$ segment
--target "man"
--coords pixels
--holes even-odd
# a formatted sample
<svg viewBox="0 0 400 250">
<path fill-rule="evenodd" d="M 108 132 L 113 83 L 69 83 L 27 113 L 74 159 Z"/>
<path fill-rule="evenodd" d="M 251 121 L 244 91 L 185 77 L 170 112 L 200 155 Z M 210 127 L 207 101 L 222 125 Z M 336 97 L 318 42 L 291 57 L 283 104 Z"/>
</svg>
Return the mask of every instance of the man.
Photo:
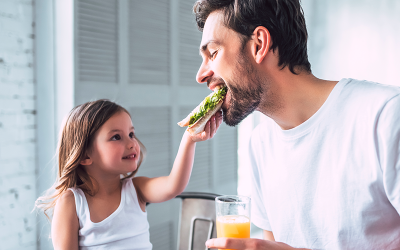
<svg viewBox="0 0 400 250">
<path fill-rule="evenodd" d="M 217 85 L 226 85 L 229 89 L 222 107 L 226 124 L 234 126 L 256 109 L 271 119 L 254 129 L 250 144 L 250 162 L 248 166 L 252 174 L 252 222 L 264 230 L 264 240 L 254 239 L 210 239 L 206 244 L 208 248 L 231 249 L 392 249 L 400 247 L 400 88 L 346 78 L 339 81 L 329 81 L 318 79 L 312 74 L 307 55 L 307 32 L 302 9 L 298 0 L 199 0 L 194 7 L 197 24 L 203 32 L 200 50 L 203 60 L 197 75 L 197 82 L 206 83 L 212 91 Z"/>
</svg>

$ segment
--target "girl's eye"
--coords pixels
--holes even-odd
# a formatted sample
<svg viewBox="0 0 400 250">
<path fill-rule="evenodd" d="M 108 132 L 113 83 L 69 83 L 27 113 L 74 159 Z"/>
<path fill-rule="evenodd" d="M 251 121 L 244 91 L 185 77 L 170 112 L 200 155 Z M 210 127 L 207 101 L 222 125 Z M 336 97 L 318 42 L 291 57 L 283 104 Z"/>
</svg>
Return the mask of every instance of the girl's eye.
<svg viewBox="0 0 400 250">
<path fill-rule="evenodd" d="M 120 140 L 121 138 L 122 137 L 118 134 L 114 135 L 111 139 L 112 140 Z"/>
<path fill-rule="evenodd" d="M 129 135 L 130 138 L 134 138 L 134 136 L 135 136 L 133 132 L 132 131 Z"/>
<path fill-rule="evenodd" d="M 218 51 L 214 51 L 216 52 L 213 52 L 210 56 L 211 59 L 214 59 L 217 54 Z"/>
</svg>

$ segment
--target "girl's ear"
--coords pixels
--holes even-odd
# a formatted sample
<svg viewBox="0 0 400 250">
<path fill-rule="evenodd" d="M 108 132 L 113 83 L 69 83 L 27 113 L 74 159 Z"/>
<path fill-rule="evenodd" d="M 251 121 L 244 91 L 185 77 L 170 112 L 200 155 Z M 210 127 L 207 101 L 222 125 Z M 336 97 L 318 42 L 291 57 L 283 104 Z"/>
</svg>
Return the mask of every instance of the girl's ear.
<svg viewBox="0 0 400 250">
<path fill-rule="evenodd" d="M 86 166 L 91 165 L 93 161 L 92 161 L 90 157 L 86 154 L 85 159 L 80 162 L 80 164 Z"/>
</svg>

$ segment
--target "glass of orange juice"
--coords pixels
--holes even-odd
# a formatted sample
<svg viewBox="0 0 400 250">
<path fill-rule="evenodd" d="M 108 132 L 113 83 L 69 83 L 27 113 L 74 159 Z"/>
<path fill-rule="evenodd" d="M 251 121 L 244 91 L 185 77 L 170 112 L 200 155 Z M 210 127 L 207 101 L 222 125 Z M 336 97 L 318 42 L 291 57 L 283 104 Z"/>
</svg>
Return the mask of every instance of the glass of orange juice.
<svg viewBox="0 0 400 250">
<path fill-rule="evenodd" d="M 216 215 L 217 237 L 242 238 L 250 238 L 250 197 L 244 196 L 228 195 L 223 196 L 215 197 L 216 205 Z"/>
</svg>

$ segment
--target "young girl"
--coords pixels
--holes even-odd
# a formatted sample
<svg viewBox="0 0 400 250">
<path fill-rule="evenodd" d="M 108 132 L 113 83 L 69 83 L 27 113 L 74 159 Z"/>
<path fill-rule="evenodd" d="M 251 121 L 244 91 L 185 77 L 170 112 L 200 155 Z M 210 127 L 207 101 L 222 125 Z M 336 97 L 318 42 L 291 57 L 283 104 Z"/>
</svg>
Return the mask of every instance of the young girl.
<svg viewBox="0 0 400 250">
<path fill-rule="evenodd" d="M 184 190 L 188 182 L 192 168 L 196 142 L 212 138 L 222 121 L 222 116 L 220 112 L 210 119 L 206 126 L 205 131 L 195 136 L 191 136 L 188 132 L 184 133 L 173 167 L 169 176 L 153 178 L 141 177 L 134 177 L 143 159 L 145 149 L 142 143 L 136 138 L 130 115 L 126 109 L 108 100 L 100 100 L 80 105 L 74 108 L 69 115 L 64 126 L 58 146 L 59 162 L 58 178 L 53 187 L 49 191 L 53 194 L 37 198 L 36 206 L 43 209 L 47 216 L 49 211 L 53 211 L 51 232 L 54 249 L 138 249 L 142 250 L 153 249 L 149 239 L 147 216 L 145 209 L 146 202 L 155 203 L 166 201 L 173 198 Z"/>
</svg>

